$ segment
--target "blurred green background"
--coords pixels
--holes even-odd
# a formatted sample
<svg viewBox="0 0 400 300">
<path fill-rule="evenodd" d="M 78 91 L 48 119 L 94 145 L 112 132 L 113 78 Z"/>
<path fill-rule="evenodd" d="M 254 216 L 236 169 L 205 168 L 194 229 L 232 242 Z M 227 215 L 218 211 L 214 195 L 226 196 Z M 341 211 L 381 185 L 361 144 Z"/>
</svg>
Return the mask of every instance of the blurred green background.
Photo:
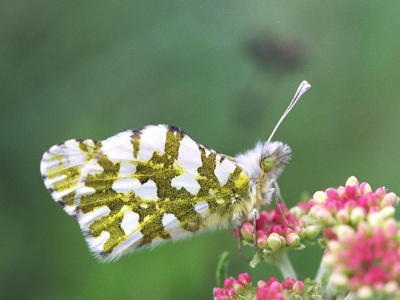
<svg viewBox="0 0 400 300">
<path fill-rule="evenodd" d="M 231 253 L 229 273 L 235 276 L 240 272 L 248 272 L 256 279 L 265 279 L 277 273 L 274 267 L 263 265 L 252 271 L 240 258 L 229 228 L 203 234 L 190 239 L 131 254 L 114 263 L 99 264 L 89 252 L 75 220 L 64 213 L 44 187 L 39 171 L 40 155 L 52 145 L 70 138 L 88 138 L 103 139 L 125 129 L 160 123 L 178 126 L 197 141 L 230 156 L 252 147 L 258 139 L 266 139 L 302 79 L 307 79 L 313 86 L 275 136 L 291 145 L 294 153 L 292 162 L 280 178 L 282 194 L 289 205 L 298 201 L 301 193 L 341 185 L 351 175 L 370 182 L 373 187 L 383 185 L 400 194 L 399 168 L 399 135 L 400 5 L 399 1 L 212 1 L 91 1 L 1 0 L 0 5 L 0 112 L 1 151 L 0 212 L 0 299 L 210 299 L 215 282 L 215 269 L 220 253 L 228 249 Z M 310 247 L 302 251 L 290 253 L 300 277 L 313 276 L 322 253 L 318 247 Z"/>
</svg>

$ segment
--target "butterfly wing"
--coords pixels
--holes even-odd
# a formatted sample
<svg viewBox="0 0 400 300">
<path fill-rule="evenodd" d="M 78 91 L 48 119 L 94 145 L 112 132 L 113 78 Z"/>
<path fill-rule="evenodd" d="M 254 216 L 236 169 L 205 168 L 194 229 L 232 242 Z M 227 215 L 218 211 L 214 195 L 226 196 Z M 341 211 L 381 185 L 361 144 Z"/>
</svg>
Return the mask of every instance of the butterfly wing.
<svg viewBox="0 0 400 300">
<path fill-rule="evenodd" d="M 179 129 L 165 125 L 157 125 L 122 132 L 103 141 L 85 140 L 70 140 L 50 148 L 43 156 L 41 163 L 41 172 L 46 186 L 54 198 L 68 214 L 75 216 L 85 236 L 91 250 L 105 260 L 117 258 L 128 251 L 146 245 L 155 245 L 165 240 L 181 238 L 200 230 L 220 224 L 236 215 L 245 213 L 250 203 L 250 179 L 233 159 L 215 152 L 197 143 Z"/>
</svg>

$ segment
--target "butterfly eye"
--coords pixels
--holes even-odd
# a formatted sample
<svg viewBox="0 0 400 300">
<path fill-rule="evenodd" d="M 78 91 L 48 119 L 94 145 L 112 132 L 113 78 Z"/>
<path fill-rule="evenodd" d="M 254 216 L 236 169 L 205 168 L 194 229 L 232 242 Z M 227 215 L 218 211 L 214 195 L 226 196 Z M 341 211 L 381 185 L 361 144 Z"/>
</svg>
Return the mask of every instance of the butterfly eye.
<svg viewBox="0 0 400 300">
<path fill-rule="evenodd" d="M 265 172 L 270 172 L 274 167 L 275 163 L 272 157 L 268 157 L 263 160 L 262 161 L 262 167 Z"/>
</svg>

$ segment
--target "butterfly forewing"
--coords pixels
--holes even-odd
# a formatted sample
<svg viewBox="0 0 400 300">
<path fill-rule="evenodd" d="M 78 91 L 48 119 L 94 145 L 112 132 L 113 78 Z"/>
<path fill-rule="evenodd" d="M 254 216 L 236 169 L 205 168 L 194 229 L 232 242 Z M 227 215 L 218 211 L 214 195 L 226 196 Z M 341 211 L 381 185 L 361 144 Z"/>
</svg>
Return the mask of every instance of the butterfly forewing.
<svg viewBox="0 0 400 300">
<path fill-rule="evenodd" d="M 163 125 L 156 125 L 133 131 L 129 130 L 118 134 L 103 141 L 83 140 L 71 140 L 52 147 L 44 154 L 41 164 L 41 172 L 47 187 L 56 201 L 60 203 L 67 213 L 76 217 L 91 249 L 105 259 L 117 258 L 127 251 L 146 245 L 154 245 L 164 240 L 181 238 L 190 235 L 194 232 L 223 223 L 241 210 L 246 211 L 250 202 L 250 179 L 239 165 L 231 158 L 217 153 L 197 143 L 179 129 Z"/>
</svg>

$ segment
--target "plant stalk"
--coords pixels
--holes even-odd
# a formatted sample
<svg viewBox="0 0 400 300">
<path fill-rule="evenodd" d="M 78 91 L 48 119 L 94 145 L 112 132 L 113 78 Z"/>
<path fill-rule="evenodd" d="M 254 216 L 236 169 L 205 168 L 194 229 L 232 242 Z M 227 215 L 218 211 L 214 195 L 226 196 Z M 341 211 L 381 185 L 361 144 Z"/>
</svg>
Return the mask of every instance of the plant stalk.
<svg viewBox="0 0 400 300">
<path fill-rule="evenodd" d="M 296 280 L 297 279 L 297 275 L 289 258 L 287 254 L 287 251 L 283 251 L 279 256 L 274 259 L 274 263 L 280 270 L 284 278 L 289 277 L 290 277 Z"/>
</svg>

